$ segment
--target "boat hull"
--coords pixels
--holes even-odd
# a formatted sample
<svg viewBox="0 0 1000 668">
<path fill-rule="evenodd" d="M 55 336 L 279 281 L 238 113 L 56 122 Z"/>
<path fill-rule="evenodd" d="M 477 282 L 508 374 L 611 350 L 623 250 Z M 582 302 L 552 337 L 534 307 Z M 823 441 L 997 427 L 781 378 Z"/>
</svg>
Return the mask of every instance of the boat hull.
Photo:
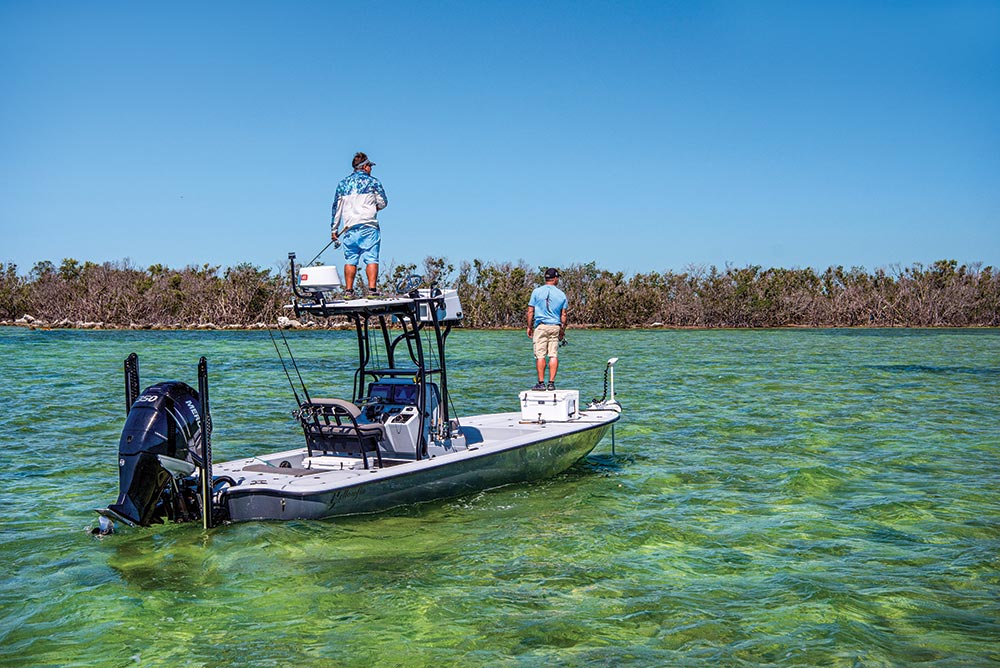
<svg viewBox="0 0 1000 668">
<path fill-rule="evenodd" d="M 617 419 L 615 414 L 599 421 L 578 425 L 578 429 L 553 429 L 550 437 L 540 428 L 538 437 L 521 444 L 497 447 L 486 441 L 463 452 L 381 469 L 371 469 L 348 483 L 338 484 L 329 489 L 295 489 L 294 483 L 281 488 L 234 488 L 224 497 L 230 521 L 278 519 L 315 519 L 347 515 L 381 512 L 399 506 L 459 496 L 512 483 L 542 479 L 562 472 L 592 451 Z"/>
</svg>

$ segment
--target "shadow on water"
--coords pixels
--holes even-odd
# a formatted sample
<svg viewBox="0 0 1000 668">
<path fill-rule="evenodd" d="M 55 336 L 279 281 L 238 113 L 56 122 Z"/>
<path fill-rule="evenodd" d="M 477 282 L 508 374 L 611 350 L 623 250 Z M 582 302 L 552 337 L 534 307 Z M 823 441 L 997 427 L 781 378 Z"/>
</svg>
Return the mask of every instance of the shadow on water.
<svg viewBox="0 0 1000 668">
<path fill-rule="evenodd" d="M 592 472 L 605 473 L 618 472 L 635 463 L 635 457 L 631 454 L 618 451 L 616 454 L 607 453 L 591 454 L 581 460 L 568 470 L 573 471 L 577 471 L 581 473 Z"/>
</svg>

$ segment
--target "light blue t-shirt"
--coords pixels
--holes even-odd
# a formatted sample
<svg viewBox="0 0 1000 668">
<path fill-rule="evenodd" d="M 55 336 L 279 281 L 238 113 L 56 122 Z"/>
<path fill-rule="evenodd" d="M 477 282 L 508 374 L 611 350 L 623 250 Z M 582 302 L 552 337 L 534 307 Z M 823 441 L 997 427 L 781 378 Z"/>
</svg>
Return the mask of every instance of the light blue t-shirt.
<svg viewBox="0 0 1000 668">
<path fill-rule="evenodd" d="M 540 324 L 561 325 L 561 313 L 568 305 L 567 297 L 561 290 L 553 285 L 546 284 L 534 289 L 528 304 L 534 308 L 534 327 Z"/>
</svg>

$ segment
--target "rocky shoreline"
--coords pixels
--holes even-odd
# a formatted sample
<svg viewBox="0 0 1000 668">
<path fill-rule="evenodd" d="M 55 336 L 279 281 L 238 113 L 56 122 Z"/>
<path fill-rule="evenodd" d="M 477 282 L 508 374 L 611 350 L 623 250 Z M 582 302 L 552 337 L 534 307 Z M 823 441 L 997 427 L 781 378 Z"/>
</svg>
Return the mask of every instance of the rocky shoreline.
<svg viewBox="0 0 1000 668">
<path fill-rule="evenodd" d="M 209 331 L 213 330 L 234 331 L 248 331 L 274 329 L 291 330 L 354 330 L 354 323 L 347 321 L 333 321 L 318 322 L 310 320 L 304 322 L 282 316 L 274 323 L 259 322 L 242 324 L 232 323 L 221 325 L 212 322 L 200 323 L 132 323 L 126 324 L 70 320 L 46 321 L 27 314 L 15 320 L 0 320 L 0 326 L 22 327 L 34 330 L 54 330 L 59 329 L 119 331 L 123 330 L 152 331 Z M 887 325 L 870 323 L 862 325 L 846 325 L 828 324 L 810 325 L 794 324 L 766 327 L 731 327 L 722 329 L 842 329 L 947 328 L 962 329 L 994 329 L 997 325 L 967 325 L 963 326 L 945 325 L 934 326 L 922 325 Z M 632 326 L 624 329 L 656 329 L 687 330 L 720 329 L 710 327 L 690 325 L 673 325 L 657 321 L 649 324 Z M 569 330 L 594 329 L 620 329 L 585 323 L 569 324 Z M 520 329 L 517 327 L 493 327 L 477 329 Z"/>
<path fill-rule="evenodd" d="M 252 330 L 283 329 L 287 330 L 306 329 L 331 330 L 353 329 L 354 325 L 349 322 L 330 322 L 302 321 L 282 316 L 274 323 L 259 322 L 240 324 L 233 323 L 220 325 L 211 322 L 201 323 L 132 323 L 126 324 L 85 321 L 72 321 L 68 319 L 49 321 L 26 314 L 15 320 L 0 320 L 0 326 L 25 327 L 31 329 L 51 330 L 57 329 L 110 330 L 145 330 L 149 331 L 192 330 Z"/>
</svg>

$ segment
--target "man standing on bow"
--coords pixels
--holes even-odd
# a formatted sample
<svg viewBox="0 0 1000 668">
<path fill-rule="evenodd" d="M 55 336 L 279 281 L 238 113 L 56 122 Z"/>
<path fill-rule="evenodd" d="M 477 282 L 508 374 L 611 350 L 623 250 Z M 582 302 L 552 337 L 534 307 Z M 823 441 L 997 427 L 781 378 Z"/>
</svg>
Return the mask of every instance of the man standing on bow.
<svg viewBox="0 0 1000 668">
<path fill-rule="evenodd" d="M 339 241 L 343 244 L 345 253 L 344 277 L 345 281 L 345 298 L 351 299 L 355 298 L 354 285 L 358 265 L 363 262 L 367 279 L 369 296 L 380 296 L 377 287 L 380 241 L 380 231 L 376 213 L 387 206 L 387 199 L 382 185 L 378 179 L 371 176 L 371 171 L 375 164 L 361 151 L 354 155 L 352 163 L 354 171 L 340 182 L 337 188 L 332 207 L 331 237 L 334 242 Z"/>
<path fill-rule="evenodd" d="M 555 380 L 558 367 L 558 350 L 560 341 L 564 338 L 567 321 L 567 311 L 568 301 L 566 296 L 557 286 L 560 275 L 557 269 L 549 267 L 545 272 L 545 284 L 534 289 L 530 298 L 527 313 L 527 337 L 532 338 L 538 382 L 532 390 L 555 390 Z M 547 387 L 544 381 L 545 363 L 548 356 L 549 380 Z"/>
</svg>

